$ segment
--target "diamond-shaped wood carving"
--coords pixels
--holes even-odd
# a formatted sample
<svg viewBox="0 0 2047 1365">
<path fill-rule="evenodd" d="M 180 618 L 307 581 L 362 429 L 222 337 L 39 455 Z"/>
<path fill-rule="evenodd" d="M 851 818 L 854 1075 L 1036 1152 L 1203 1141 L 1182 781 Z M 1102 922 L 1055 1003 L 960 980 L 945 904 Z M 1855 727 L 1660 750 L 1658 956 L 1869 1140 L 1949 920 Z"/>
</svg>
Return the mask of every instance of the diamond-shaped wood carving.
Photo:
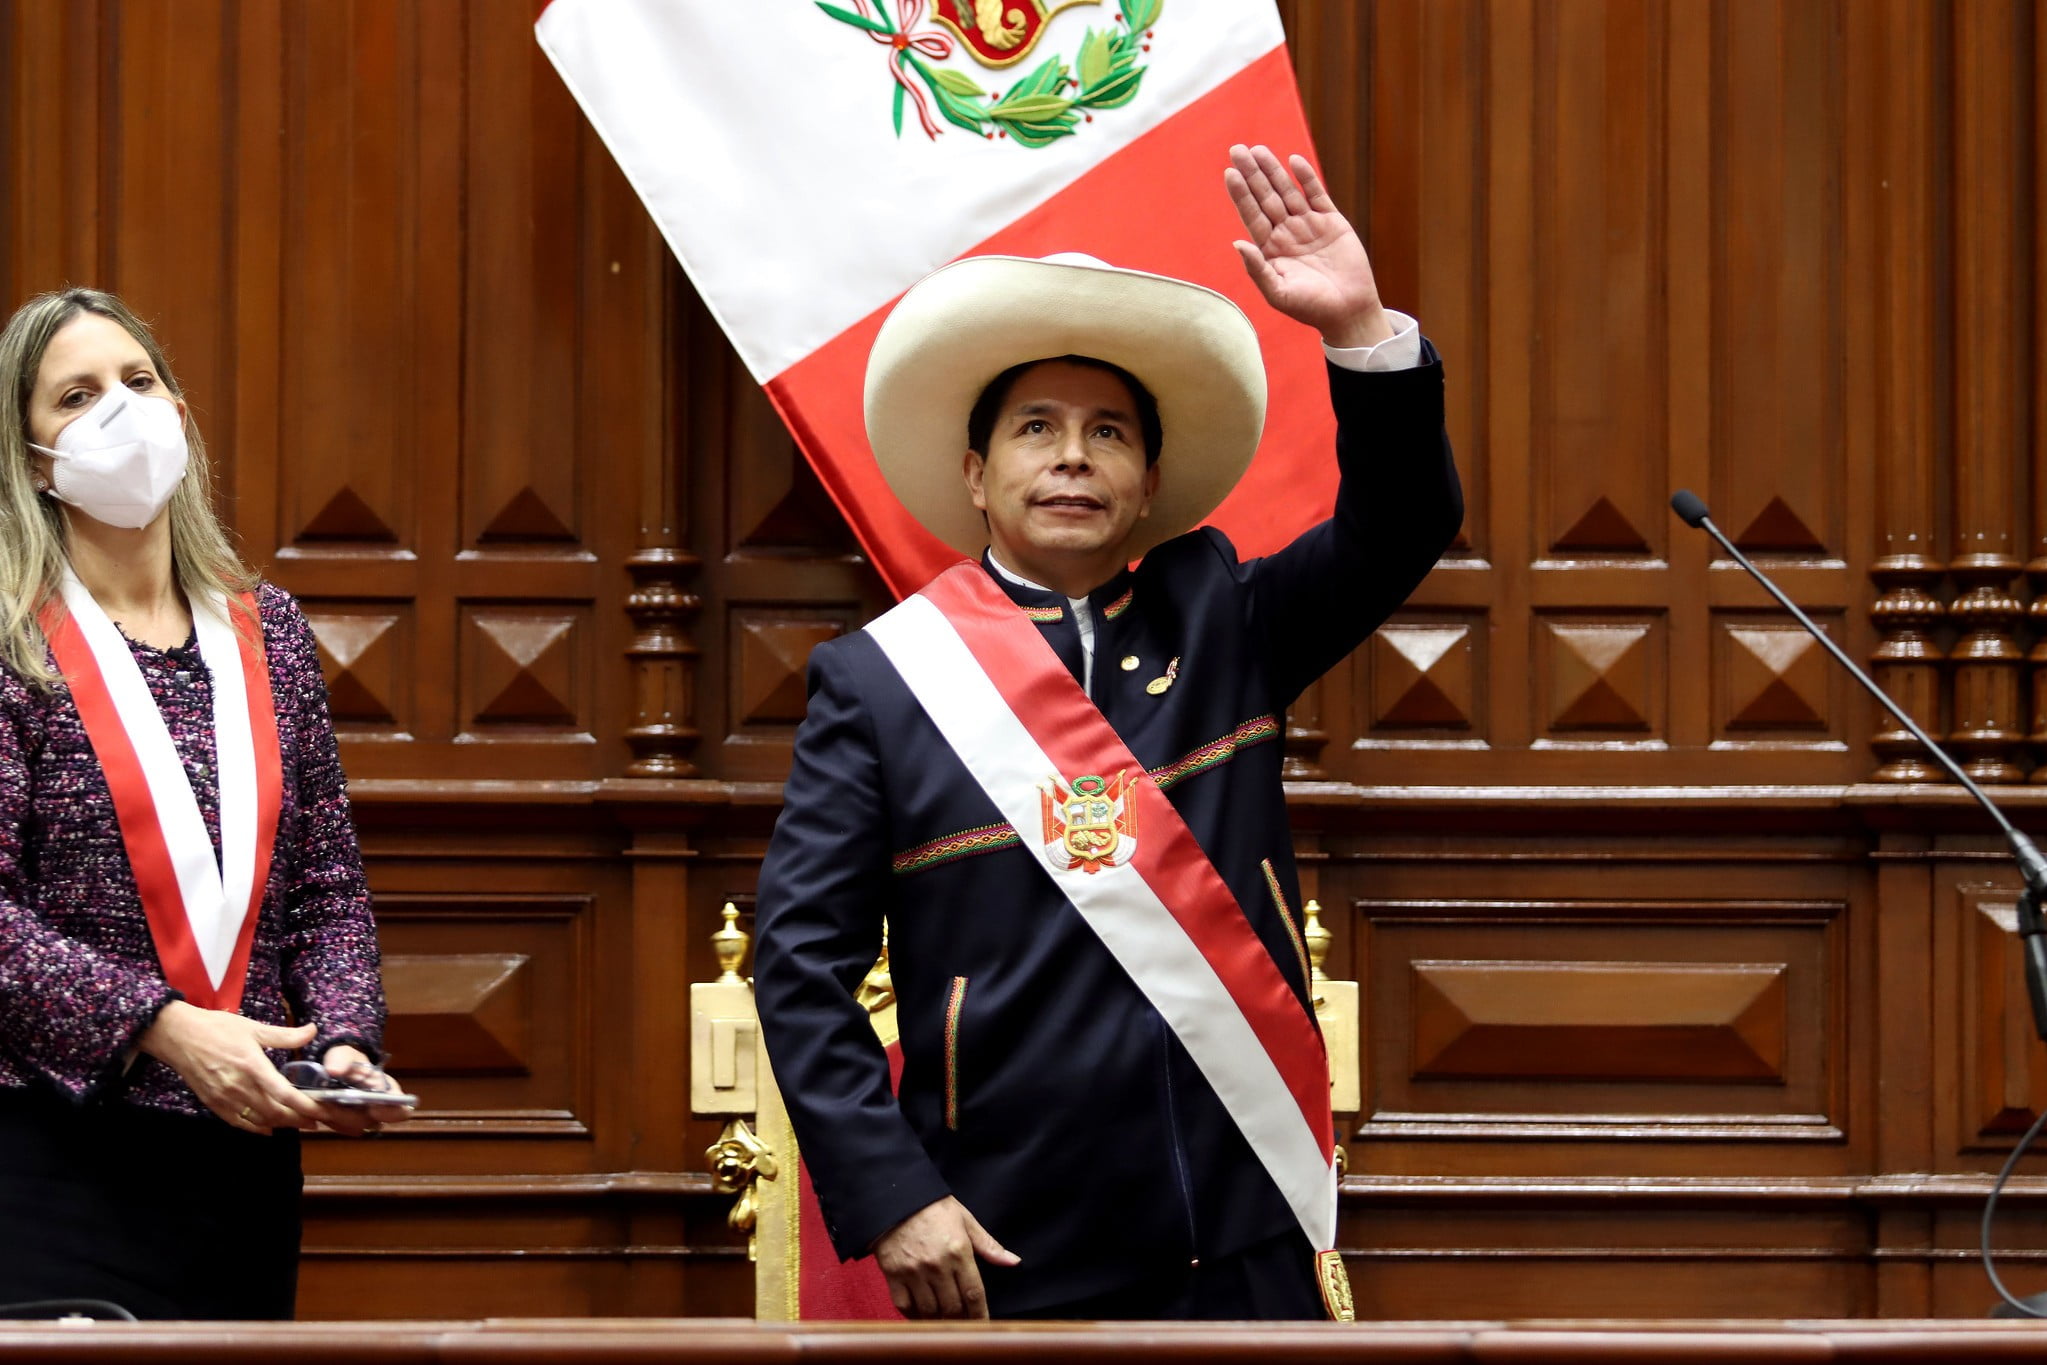
<svg viewBox="0 0 2047 1365">
<path fill-rule="evenodd" d="M 383 958 L 382 973 L 390 1011 L 386 1040 L 388 1050 L 402 1063 L 402 1074 L 529 1074 L 532 1006 L 529 958 L 522 954 L 392 954 Z"/>
<path fill-rule="evenodd" d="M 1605 496 L 1600 496 L 1556 542 L 1555 548 L 1561 551 L 1643 553 L 1648 550 L 1647 541 L 1633 521 Z"/>
<path fill-rule="evenodd" d="M 345 486 L 334 491 L 318 511 L 304 521 L 298 533 L 301 540 L 337 540 L 382 543 L 394 542 L 397 538 L 386 518 L 373 509 L 355 489 Z"/>
<path fill-rule="evenodd" d="M 741 374 L 748 389 L 744 412 L 735 416 L 735 445 L 727 462 L 735 548 L 786 551 L 837 552 L 852 544 L 847 524 L 814 472 L 790 440 L 786 428 L 766 405 L 757 386 Z"/>
<path fill-rule="evenodd" d="M 1745 550 L 1772 552 L 1815 551 L 1824 549 L 1819 537 L 1795 511 L 1780 497 L 1772 497 L 1735 540 Z"/>
<path fill-rule="evenodd" d="M 723 448 L 730 550 L 800 551 L 835 555 L 857 547 L 849 527 L 757 382 L 731 357 L 730 348 L 707 314 L 692 309 L 688 382 L 692 390 L 719 394 L 721 401 L 711 406 L 724 420 L 724 429 L 706 435 L 714 448 Z"/>
<path fill-rule="evenodd" d="M 1651 729 L 1654 650 L 1651 628 L 1645 624 L 1567 624 L 1544 622 L 1549 634 L 1549 728 L 1558 731 L 1586 731 L 1643 732 Z"/>
<path fill-rule="evenodd" d="M 330 711 L 336 722 L 384 726 L 397 724 L 399 691 L 410 670 L 405 666 L 400 615 L 387 612 L 343 612 L 306 604 L 305 609 L 328 685 Z"/>
<path fill-rule="evenodd" d="M 567 517 L 550 505 L 539 491 L 529 486 L 518 489 L 486 523 L 478 539 L 485 542 L 526 541 L 552 542 L 572 541 L 576 538 Z"/>
<path fill-rule="evenodd" d="M 466 617 L 467 713 L 473 725 L 577 725 L 581 712 L 578 617 L 563 612 L 508 609 L 475 610 Z"/>
<path fill-rule="evenodd" d="M 1827 731 L 1827 707 L 1830 661 L 1821 646 L 1799 626 L 1746 625 L 1726 627 L 1724 648 L 1729 730 Z"/>
<path fill-rule="evenodd" d="M 1782 1082 L 1787 1058 L 1786 968 L 1780 964 L 1711 964 L 1572 962 L 1414 962 L 1413 1074 L 1421 1079 L 1683 1082 Z"/>
<path fill-rule="evenodd" d="M 802 720 L 807 701 L 806 668 L 812 648 L 843 633 L 844 626 L 833 619 L 739 619 L 732 691 L 735 716 L 738 724 L 795 724 Z"/>
<path fill-rule="evenodd" d="M 1423 729 L 1468 731 L 1473 728 L 1474 674 L 1471 628 L 1467 625 L 1414 623 L 1383 626 L 1371 639 L 1369 664 L 1371 683 L 1371 725 L 1373 729 Z"/>
</svg>

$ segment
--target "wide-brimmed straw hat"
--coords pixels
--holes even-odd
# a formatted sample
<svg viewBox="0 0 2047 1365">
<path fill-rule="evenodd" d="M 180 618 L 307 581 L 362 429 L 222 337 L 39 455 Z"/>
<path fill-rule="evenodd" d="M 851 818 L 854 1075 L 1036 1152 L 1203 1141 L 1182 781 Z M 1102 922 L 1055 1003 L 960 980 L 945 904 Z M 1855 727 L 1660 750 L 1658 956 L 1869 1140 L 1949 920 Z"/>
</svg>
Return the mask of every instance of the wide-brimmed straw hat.
<svg viewBox="0 0 2047 1365">
<path fill-rule="evenodd" d="M 888 484 L 920 523 L 963 555 L 976 556 L 989 539 L 982 514 L 973 506 L 962 476 L 969 412 L 989 381 L 1018 363 L 1076 354 L 1110 362 L 1136 375 L 1157 400 L 1163 434 L 1160 487 L 1147 518 L 1137 523 L 1127 547 L 1130 558 L 1199 524 L 1235 486 L 1259 445 L 1266 405 L 1266 376 L 1254 327 L 1240 309 L 1221 293 L 1185 281 L 1110 265 L 1071 253 L 1043 258 L 980 256 L 959 260 L 926 276 L 903 296 L 878 332 L 866 371 L 864 411 L 871 446 Z"/>
</svg>

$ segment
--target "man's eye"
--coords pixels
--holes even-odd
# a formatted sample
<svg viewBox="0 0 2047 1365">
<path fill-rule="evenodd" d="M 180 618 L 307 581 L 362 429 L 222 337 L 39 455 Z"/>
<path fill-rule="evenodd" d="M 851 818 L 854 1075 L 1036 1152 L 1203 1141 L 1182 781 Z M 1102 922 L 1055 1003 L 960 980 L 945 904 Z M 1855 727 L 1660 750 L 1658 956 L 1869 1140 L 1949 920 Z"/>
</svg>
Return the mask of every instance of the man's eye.
<svg viewBox="0 0 2047 1365">
<path fill-rule="evenodd" d="M 1043 434 L 1048 428 L 1047 423 L 1041 419 L 1031 419 L 1022 424 L 1021 430 L 1022 434 L 1034 435 Z"/>
<path fill-rule="evenodd" d="M 1123 434 L 1120 429 L 1110 425 L 1104 425 L 1097 428 L 1095 432 L 1096 437 L 1100 439 L 1123 440 Z"/>
</svg>

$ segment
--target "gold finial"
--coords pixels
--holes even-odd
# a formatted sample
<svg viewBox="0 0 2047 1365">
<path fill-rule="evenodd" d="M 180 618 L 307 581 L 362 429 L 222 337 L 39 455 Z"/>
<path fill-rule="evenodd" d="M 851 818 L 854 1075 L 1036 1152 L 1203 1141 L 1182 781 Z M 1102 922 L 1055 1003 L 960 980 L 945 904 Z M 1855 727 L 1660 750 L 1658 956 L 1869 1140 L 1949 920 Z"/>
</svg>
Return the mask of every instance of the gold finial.
<svg viewBox="0 0 2047 1365">
<path fill-rule="evenodd" d="M 1319 901 L 1311 899 L 1306 902 L 1304 935 L 1311 963 L 1311 984 L 1318 986 L 1328 980 L 1323 966 L 1333 940 L 1333 934 L 1321 924 Z"/>
<path fill-rule="evenodd" d="M 884 919 L 882 930 L 882 941 L 880 953 L 876 962 L 856 989 L 855 998 L 871 1015 L 895 1003 L 889 956 L 887 923 Z"/>
<path fill-rule="evenodd" d="M 736 923 L 739 913 L 734 903 L 727 901 L 722 910 L 723 926 L 710 937 L 722 970 L 719 983 L 743 983 L 744 979 L 740 977 L 737 970 L 750 942 L 750 935 L 739 929 Z"/>
</svg>

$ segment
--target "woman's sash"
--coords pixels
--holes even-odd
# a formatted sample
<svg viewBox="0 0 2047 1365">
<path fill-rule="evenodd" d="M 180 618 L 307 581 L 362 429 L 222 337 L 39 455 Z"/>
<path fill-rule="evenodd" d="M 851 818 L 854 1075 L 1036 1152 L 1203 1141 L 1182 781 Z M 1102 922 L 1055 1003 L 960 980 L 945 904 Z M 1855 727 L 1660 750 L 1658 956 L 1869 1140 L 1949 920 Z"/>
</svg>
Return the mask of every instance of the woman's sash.
<svg viewBox="0 0 2047 1365">
<path fill-rule="evenodd" d="M 195 795 L 167 727 L 124 637 L 75 576 L 66 571 L 62 611 L 52 602 L 41 612 L 41 623 L 107 781 L 124 845 L 165 978 L 193 1004 L 211 1009 L 239 1011 L 254 932 L 268 880 L 281 802 L 281 756 L 269 676 L 258 629 L 236 628 L 226 598 L 192 605 L 200 652 L 212 677 L 213 722 L 219 790 L 220 854 L 218 862 Z M 258 610 L 252 593 L 241 598 L 253 621 Z"/>
<path fill-rule="evenodd" d="M 963 562 L 866 627 L 950 746 L 1052 879 L 1178 1037 L 1292 1208 L 1304 1233 L 1319 1252 L 1334 1246 L 1336 1181 L 1327 1061 L 1319 1031 L 1192 832 L 1034 626 L 978 565 Z"/>
</svg>

